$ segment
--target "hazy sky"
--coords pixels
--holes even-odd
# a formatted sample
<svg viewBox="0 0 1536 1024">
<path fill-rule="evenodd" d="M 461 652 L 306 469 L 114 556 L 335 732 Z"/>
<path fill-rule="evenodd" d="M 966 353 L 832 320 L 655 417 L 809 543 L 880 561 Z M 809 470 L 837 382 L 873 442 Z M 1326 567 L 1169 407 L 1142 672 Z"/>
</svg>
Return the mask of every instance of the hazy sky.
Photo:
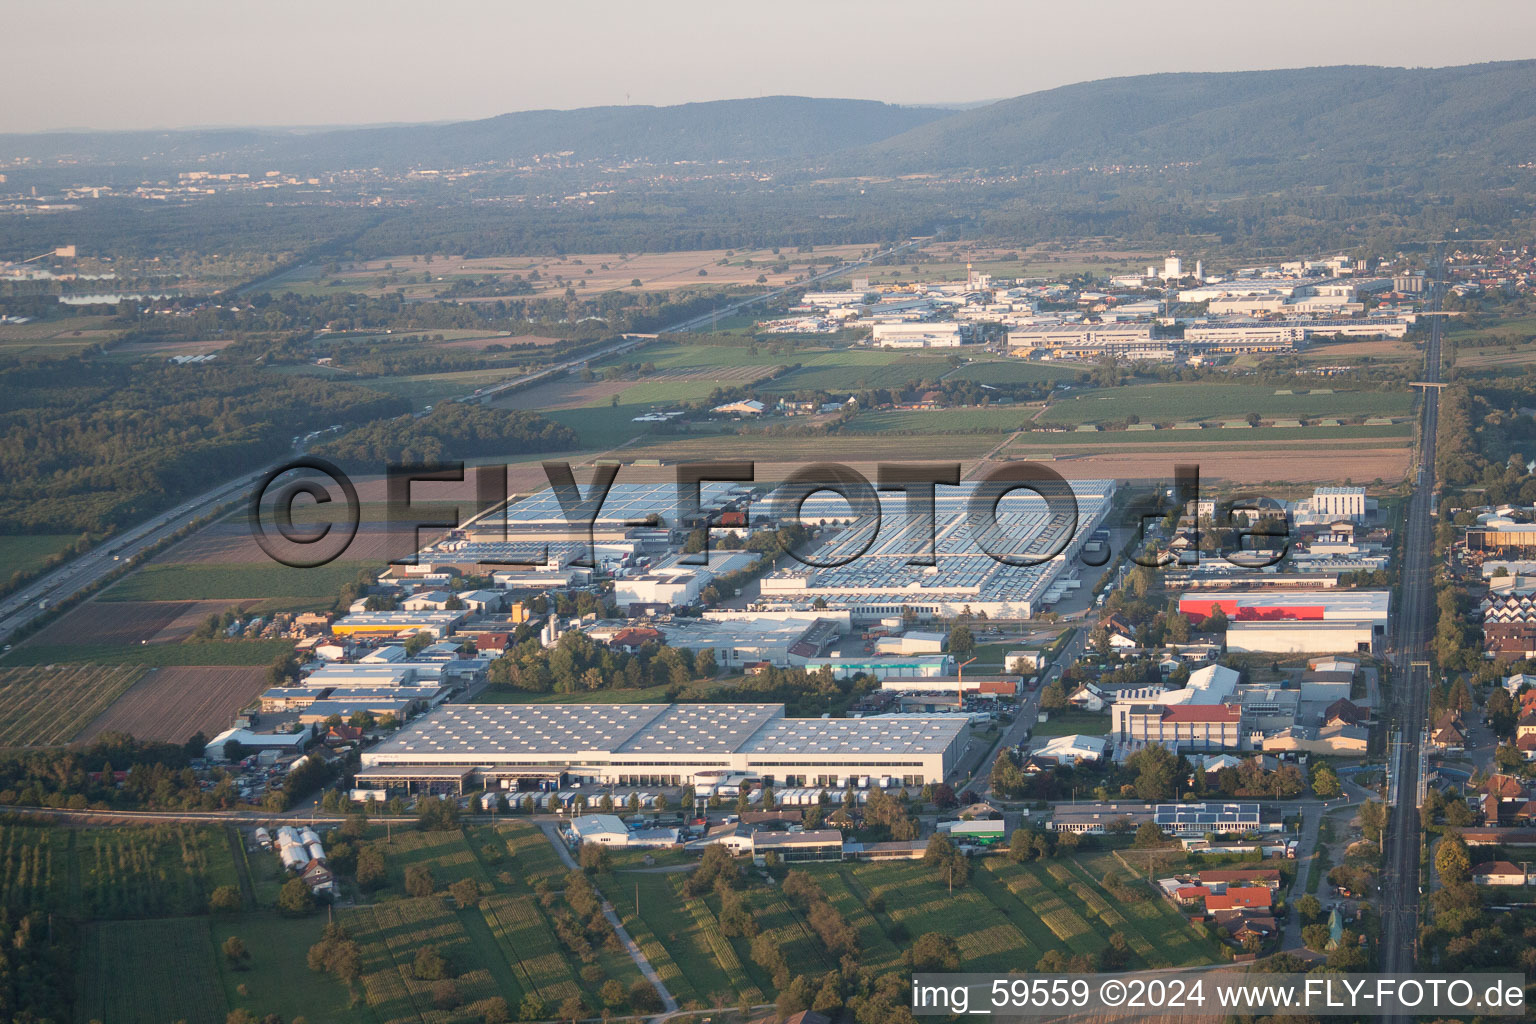
<svg viewBox="0 0 1536 1024">
<path fill-rule="evenodd" d="M 868 98 L 900 103 L 945 103 L 1000 98 L 1079 81 L 1153 72 L 1361 64 L 1436 66 L 1536 57 L 1536 5 L 1524 0 L 1462 0 L 1454 5 L 1414 0 L 1295 0 L 1266 4 L 965 0 L 813 0 L 658 0 L 535 2 L 528 0 L 265 0 L 237 4 L 219 0 L 10 0 L 4 7 L 5 60 L 0 61 L 0 132 L 77 128 L 122 129 L 244 124 L 291 125 L 470 119 L 514 110 L 618 104 L 657 104 L 780 94 Z"/>
</svg>

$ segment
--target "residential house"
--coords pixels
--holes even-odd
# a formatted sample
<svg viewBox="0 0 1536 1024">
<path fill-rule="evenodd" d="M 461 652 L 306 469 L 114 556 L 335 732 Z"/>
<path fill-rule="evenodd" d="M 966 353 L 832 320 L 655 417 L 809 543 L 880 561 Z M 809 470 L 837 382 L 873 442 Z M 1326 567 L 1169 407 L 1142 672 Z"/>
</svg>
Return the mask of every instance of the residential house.
<svg viewBox="0 0 1536 1024">
<path fill-rule="evenodd" d="M 1522 867 L 1508 861 L 1491 861 L 1473 865 L 1471 872 L 1473 882 L 1478 885 L 1491 886 L 1523 886 L 1527 884 L 1527 874 Z"/>
</svg>

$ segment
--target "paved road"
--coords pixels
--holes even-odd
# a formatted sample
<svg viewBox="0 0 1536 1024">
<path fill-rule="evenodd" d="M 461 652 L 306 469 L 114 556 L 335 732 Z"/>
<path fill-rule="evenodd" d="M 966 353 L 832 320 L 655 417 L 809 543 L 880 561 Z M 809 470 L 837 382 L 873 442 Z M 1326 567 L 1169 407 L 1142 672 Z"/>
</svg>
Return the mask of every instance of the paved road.
<svg viewBox="0 0 1536 1024">
<path fill-rule="evenodd" d="M 62 602 L 67 601 L 162 540 L 229 503 L 244 498 L 250 488 L 281 461 L 222 484 L 132 528 L 41 577 L 21 591 L 0 602 L 0 643 Z M 861 268 L 919 244 L 912 241 L 876 253 L 869 258 L 832 267 L 801 282 L 742 300 L 703 315 L 662 328 L 664 332 L 677 333 L 700 329 L 718 317 Z M 645 338 L 632 337 L 460 398 L 485 402 L 504 391 L 524 386 L 545 377 L 584 366 L 590 362 L 643 345 Z"/>
<path fill-rule="evenodd" d="M 602 911 L 614 929 L 619 939 L 643 976 L 653 986 L 663 1002 L 664 1012 L 660 1019 L 677 1012 L 680 1005 L 669 991 L 638 945 L 627 932 L 612 905 L 606 898 L 602 898 Z M 562 861 L 569 868 L 574 870 L 579 867 L 557 832 L 558 825 L 544 823 L 541 828 Z"/>
<path fill-rule="evenodd" d="M 1075 634 L 1049 666 L 1042 670 L 1040 687 L 1027 694 L 1021 702 L 1015 719 L 983 757 L 972 778 L 957 790 L 957 795 L 971 790 L 983 796 L 989 793 L 990 773 L 1000 751 L 1006 746 L 1013 746 L 1022 742 L 1025 733 L 1034 726 L 1038 714 L 1040 698 L 1045 686 L 1051 681 L 1058 678 L 1064 670 L 1082 656 L 1089 630 L 1086 623 L 1078 623 Z"/>
<path fill-rule="evenodd" d="M 94 549 L 42 576 L 18 592 L 0 602 L 0 640 L 8 640 L 16 631 L 93 584 L 158 543 L 196 520 L 246 496 L 247 491 L 269 470 L 265 468 L 214 488 L 105 541 Z"/>
<path fill-rule="evenodd" d="M 1424 388 L 1416 479 L 1408 510 L 1403 551 L 1403 583 L 1395 661 L 1396 670 L 1391 709 L 1391 727 L 1399 734 L 1403 747 L 1388 828 L 1381 896 L 1383 931 L 1380 966 L 1384 972 L 1411 972 L 1414 967 L 1418 926 L 1420 825 L 1417 810 L 1422 731 L 1427 723 L 1427 691 L 1432 679 L 1422 662 L 1432 631 L 1433 592 L 1432 559 L 1433 530 L 1428 508 L 1433 495 L 1439 389 Z M 1433 316 L 1425 353 L 1424 381 L 1437 382 L 1440 378 L 1442 317 Z M 1432 309 L 1439 311 L 1443 292 L 1443 262 L 1436 262 Z"/>
</svg>

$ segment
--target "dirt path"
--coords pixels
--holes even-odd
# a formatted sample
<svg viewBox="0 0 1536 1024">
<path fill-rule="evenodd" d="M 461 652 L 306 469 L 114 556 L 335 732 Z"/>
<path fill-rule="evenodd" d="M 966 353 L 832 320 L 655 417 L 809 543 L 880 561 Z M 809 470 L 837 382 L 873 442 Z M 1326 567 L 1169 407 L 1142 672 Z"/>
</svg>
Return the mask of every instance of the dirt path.
<svg viewBox="0 0 1536 1024">
<path fill-rule="evenodd" d="M 613 927 L 616 934 L 642 975 L 654 988 L 663 1002 L 664 1016 L 678 1013 L 679 1003 L 665 985 L 638 945 L 624 928 L 621 920 L 610 902 L 597 891 L 604 915 Z M 564 865 L 574 870 L 579 867 L 556 831 L 558 825 L 544 824 L 541 828 Z"/>
</svg>

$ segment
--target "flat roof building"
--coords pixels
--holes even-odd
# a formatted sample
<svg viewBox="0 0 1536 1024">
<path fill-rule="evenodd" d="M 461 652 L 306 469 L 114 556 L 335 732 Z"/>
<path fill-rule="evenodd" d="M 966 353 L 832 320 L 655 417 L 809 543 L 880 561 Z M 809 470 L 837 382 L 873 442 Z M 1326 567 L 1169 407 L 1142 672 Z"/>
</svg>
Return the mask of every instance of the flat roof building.
<svg viewBox="0 0 1536 1024">
<path fill-rule="evenodd" d="M 965 716 L 906 716 L 860 719 L 788 719 L 783 704 L 685 704 L 663 705 L 568 704 L 564 705 L 446 705 L 431 712 L 362 756 L 365 769 L 432 765 L 473 768 L 488 780 L 508 781 L 562 774 L 607 785 L 681 785 L 714 778 L 723 772 L 739 772 L 781 785 L 837 785 L 863 776 L 889 776 L 911 786 L 942 781 L 954 771 L 969 732 Z"/>
<path fill-rule="evenodd" d="M 836 531 L 818 551 L 818 559 L 836 567 L 785 569 L 762 578 L 759 590 L 764 601 L 809 602 L 821 597 L 829 606 L 849 608 L 856 623 L 912 613 L 920 620 L 982 614 L 994 619 L 1029 619 L 1043 610 L 1074 559 L 1109 512 L 1116 488 L 1113 480 L 1075 480 L 1070 482 L 1076 505 L 1076 517 L 1055 514 L 1038 495 L 1023 489 L 1008 493 L 994 508 L 999 540 L 1006 539 L 1011 554 L 1040 557 L 1059 545 L 1065 545 L 1056 556 L 1034 565 L 1008 565 L 992 557 L 976 541 L 982 525 L 972 522 L 969 508 L 978 484 L 936 488 L 932 535 L 923 516 L 907 516 L 905 492 L 879 492 L 880 516 L 877 525 L 859 524 Z M 808 526 L 847 522 L 851 515 L 847 502 L 835 493 L 819 492 L 803 502 L 799 519 Z M 910 565 L 932 537 L 935 565 Z"/>
</svg>

